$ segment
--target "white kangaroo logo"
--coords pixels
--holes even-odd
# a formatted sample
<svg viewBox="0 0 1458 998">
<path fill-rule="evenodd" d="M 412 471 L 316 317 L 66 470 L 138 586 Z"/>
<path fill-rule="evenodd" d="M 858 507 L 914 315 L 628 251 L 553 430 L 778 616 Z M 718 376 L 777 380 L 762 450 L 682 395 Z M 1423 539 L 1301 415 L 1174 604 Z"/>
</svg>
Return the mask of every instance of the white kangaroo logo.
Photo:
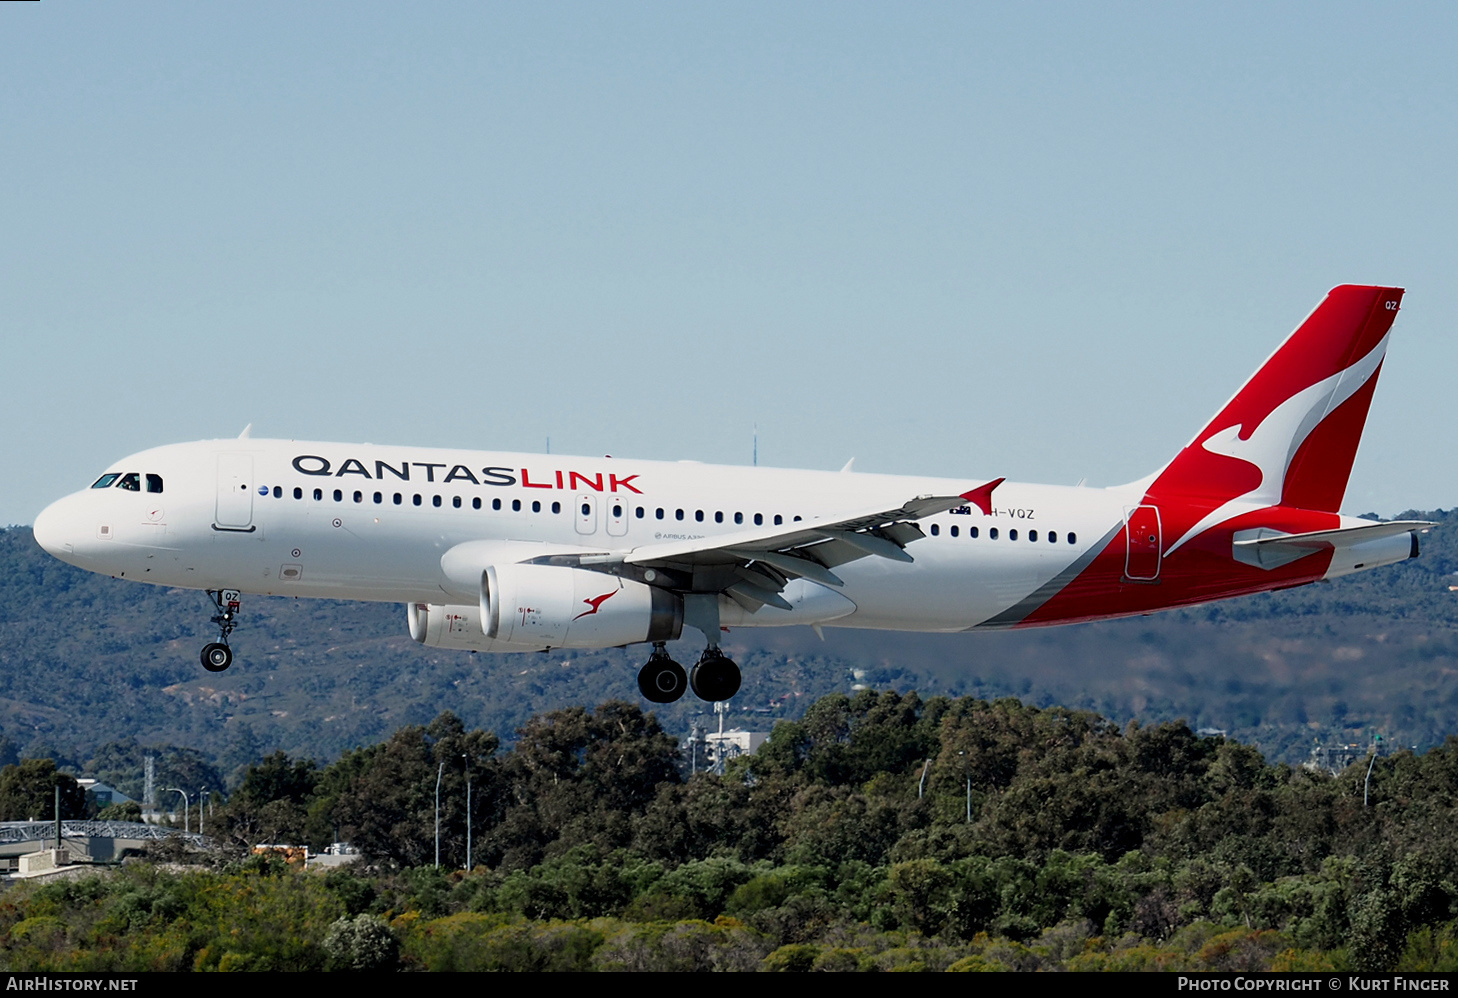
<svg viewBox="0 0 1458 998">
<path fill-rule="evenodd" d="M 1184 543 L 1213 526 L 1238 514 L 1279 504 L 1291 461 L 1310 433 L 1333 411 L 1359 390 L 1376 371 L 1384 356 L 1388 337 L 1384 338 L 1362 358 L 1347 368 L 1293 395 L 1270 412 L 1244 440 L 1240 436 L 1245 424 L 1236 424 L 1211 434 L 1201 446 L 1212 453 L 1241 460 L 1257 468 L 1262 478 L 1255 488 L 1220 505 L 1188 530 L 1166 551 L 1166 557 Z"/>
</svg>

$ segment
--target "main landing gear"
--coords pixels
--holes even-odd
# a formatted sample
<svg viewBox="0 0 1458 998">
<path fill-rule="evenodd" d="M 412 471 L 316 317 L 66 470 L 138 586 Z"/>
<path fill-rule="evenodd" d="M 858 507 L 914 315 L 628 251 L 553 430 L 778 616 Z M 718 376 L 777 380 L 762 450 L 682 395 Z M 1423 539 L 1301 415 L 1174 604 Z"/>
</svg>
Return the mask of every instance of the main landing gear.
<svg viewBox="0 0 1458 998">
<path fill-rule="evenodd" d="M 240 592 L 233 590 L 224 590 L 220 591 L 208 590 L 208 595 L 213 601 L 218 612 L 211 618 L 211 622 L 218 625 L 220 630 L 219 641 L 210 643 L 203 647 L 200 658 L 202 666 L 210 672 L 221 672 L 229 668 L 233 661 L 233 653 L 228 643 L 228 637 L 236 626 L 236 618 L 240 609 Z"/>
<path fill-rule="evenodd" d="M 639 690 L 645 698 L 654 703 L 669 703 L 678 701 L 689 688 L 700 699 L 711 702 L 728 700 L 736 694 L 742 684 L 738 666 L 716 647 L 707 648 L 690 672 L 686 673 L 683 667 L 667 654 L 664 642 L 654 642 L 652 655 L 638 675 Z"/>
<path fill-rule="evenodd" d="M 655 642 L 650 659 L 640 671 L 638 678 L 640 691 L 645 698 L 654 703 L 671 703 L 681 698 L 688 686 L 688 677 L 683 667 L 667 654 L 664 642 Z"/>
<path fill-rule="evenodd" d="M 717 646 L 709 646 L 702 654 L 690 673 L 689 684 L 696 696 L 705 701 L 713 702 L 730 700 L 738 691 L 741 684 L 741 674 L 736 664 L 721 652 Z"/>
</svg>

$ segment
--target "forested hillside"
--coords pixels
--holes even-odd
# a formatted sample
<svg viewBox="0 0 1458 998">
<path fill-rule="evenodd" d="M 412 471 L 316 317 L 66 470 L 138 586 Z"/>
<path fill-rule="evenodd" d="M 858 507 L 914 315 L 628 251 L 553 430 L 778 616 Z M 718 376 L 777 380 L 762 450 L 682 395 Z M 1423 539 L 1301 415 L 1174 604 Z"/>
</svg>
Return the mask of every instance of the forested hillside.
<svg viewBox="0 0 1458 998">
<path fill-rule="evenodd" d="M 203 594 L 125 583 L 76 570 L 40 552 L 24 527 L 0 534 L 0 735 L 18 753 L 82 761 L 105 744 L 113 757 L 137 755 L 139 745 L 176 746 L 202 753 L 225 773 L 275 748 L 327 762 L 350 748 L 379 741 L 400 725 L 425 723 L 445 709 L 509 742 L 534 712 L 619 698 L 635 699 L 639 650 L 491 656 L 429 650 L 410 641 L 400 605 L 248 598 L 234 641 L 240 660 L 227 674 L 205 673 L 196 652 L 213 635 Z M 1458 728 L 1458 598 L 1447 590 L 1458 568 L 1458 540 L 1440 512 L 1412 514 L 1443 523 L 1425 537 L 1422 558 L 1326 584 L 1130 620 L 1041 630 L 936 636 L 828 630 L 822 643 L 806 628 L 737 631 L 727 637 L 727 649 L 744 666 L 745 686 L 732 705 L 746 727 L 768 729 L 776 719 L 797 718 L 815 697 L 860 686 L 990 698 L 1016 696 L 1029 704 L 1092 710 L 1118 723 L 1188 719 L 1192 727 L 1220 728 L 1276 758 L 1299 763 L 1316 741 L 1365 743 L 1375 731 L 1398 746 L 1433 747 Z M 703 705 L 692 698 L 655 710 L 666 731 L 682 736 L 693 722 L 713 725 Z M 690 661 L 698 649 L 686 640 L 678 657 Z"/>
<path fill-rule="evenodd" d="M 1365 759 L 1335 777 L 1268 764 L 1252 748 L 1175 724 L 1115 726 L 1090 713 L 981 700 L 867 692 L 818 699 L 799 721 L 782 723 L 757 755 L 736 760 L 725 775 L 683 776 L 674 742 L 639 706 L 619 702 L 543 713 L 526 721 L 510 749 L 447 713 L 322 766 L 278 753 L 247 767 L 235 792 L 207 818 L 213 849 L 189 855 L 164 844 L 155 859 L 192 864 L 191 872 L 142 864 L 80 882 L 12 887 L 0 905 L 0 965 L 12 970 L 354 969 L 783 970 L 1232 970 L 1458 970 L 1458 738 L 1421 755 L 1403 752 L 1377 760 L 1367 787 Z M 278 860 L 243 857 L 254 842 L 322 844 L 343 837 L 366 853 L 357 867 L 322 875 L 292 871 Z M 440 785 L 440 868 L 434 868 L 436 787 Z"/>
</svg>

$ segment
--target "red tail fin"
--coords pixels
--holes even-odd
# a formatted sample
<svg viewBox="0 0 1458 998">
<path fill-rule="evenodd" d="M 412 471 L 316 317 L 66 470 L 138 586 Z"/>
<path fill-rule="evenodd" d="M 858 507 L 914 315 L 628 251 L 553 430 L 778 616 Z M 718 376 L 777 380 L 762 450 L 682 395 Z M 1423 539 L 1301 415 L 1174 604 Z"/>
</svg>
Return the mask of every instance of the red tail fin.
<svg viewBox="0 0 1458 998">
<path fill-rule="evenodd" d="M 1387 336 L 1400 305 L 1403 289 L 1346 285 L 1335 288 L 1196 437 L 1155 479 L 1148 492 L 1149 500 L 1162 505 L 1174 499 L 1207 512 L 1182 533 L 1188 537 L 1249 505 L 1284 505 L 1335 513 L 1341 503 L 1387 344 Z"/>
</svg>

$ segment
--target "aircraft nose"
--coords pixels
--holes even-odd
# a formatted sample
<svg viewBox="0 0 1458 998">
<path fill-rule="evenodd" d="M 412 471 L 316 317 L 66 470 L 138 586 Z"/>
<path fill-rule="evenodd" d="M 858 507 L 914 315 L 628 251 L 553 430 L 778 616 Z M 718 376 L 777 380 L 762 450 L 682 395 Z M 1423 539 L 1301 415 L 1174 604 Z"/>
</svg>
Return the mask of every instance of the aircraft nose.
<svg viewBox="0 0 1458 998">
<path fill-rule="evenodd" d="M 66 514 L 63 508 L 64 499 L 52 504 L 37 515 L 33 527 L 33 535 L 38 545 L 53 556 L 64 559 L 74 551 L 74 540 L 68 527 Z"/>
</svg>

